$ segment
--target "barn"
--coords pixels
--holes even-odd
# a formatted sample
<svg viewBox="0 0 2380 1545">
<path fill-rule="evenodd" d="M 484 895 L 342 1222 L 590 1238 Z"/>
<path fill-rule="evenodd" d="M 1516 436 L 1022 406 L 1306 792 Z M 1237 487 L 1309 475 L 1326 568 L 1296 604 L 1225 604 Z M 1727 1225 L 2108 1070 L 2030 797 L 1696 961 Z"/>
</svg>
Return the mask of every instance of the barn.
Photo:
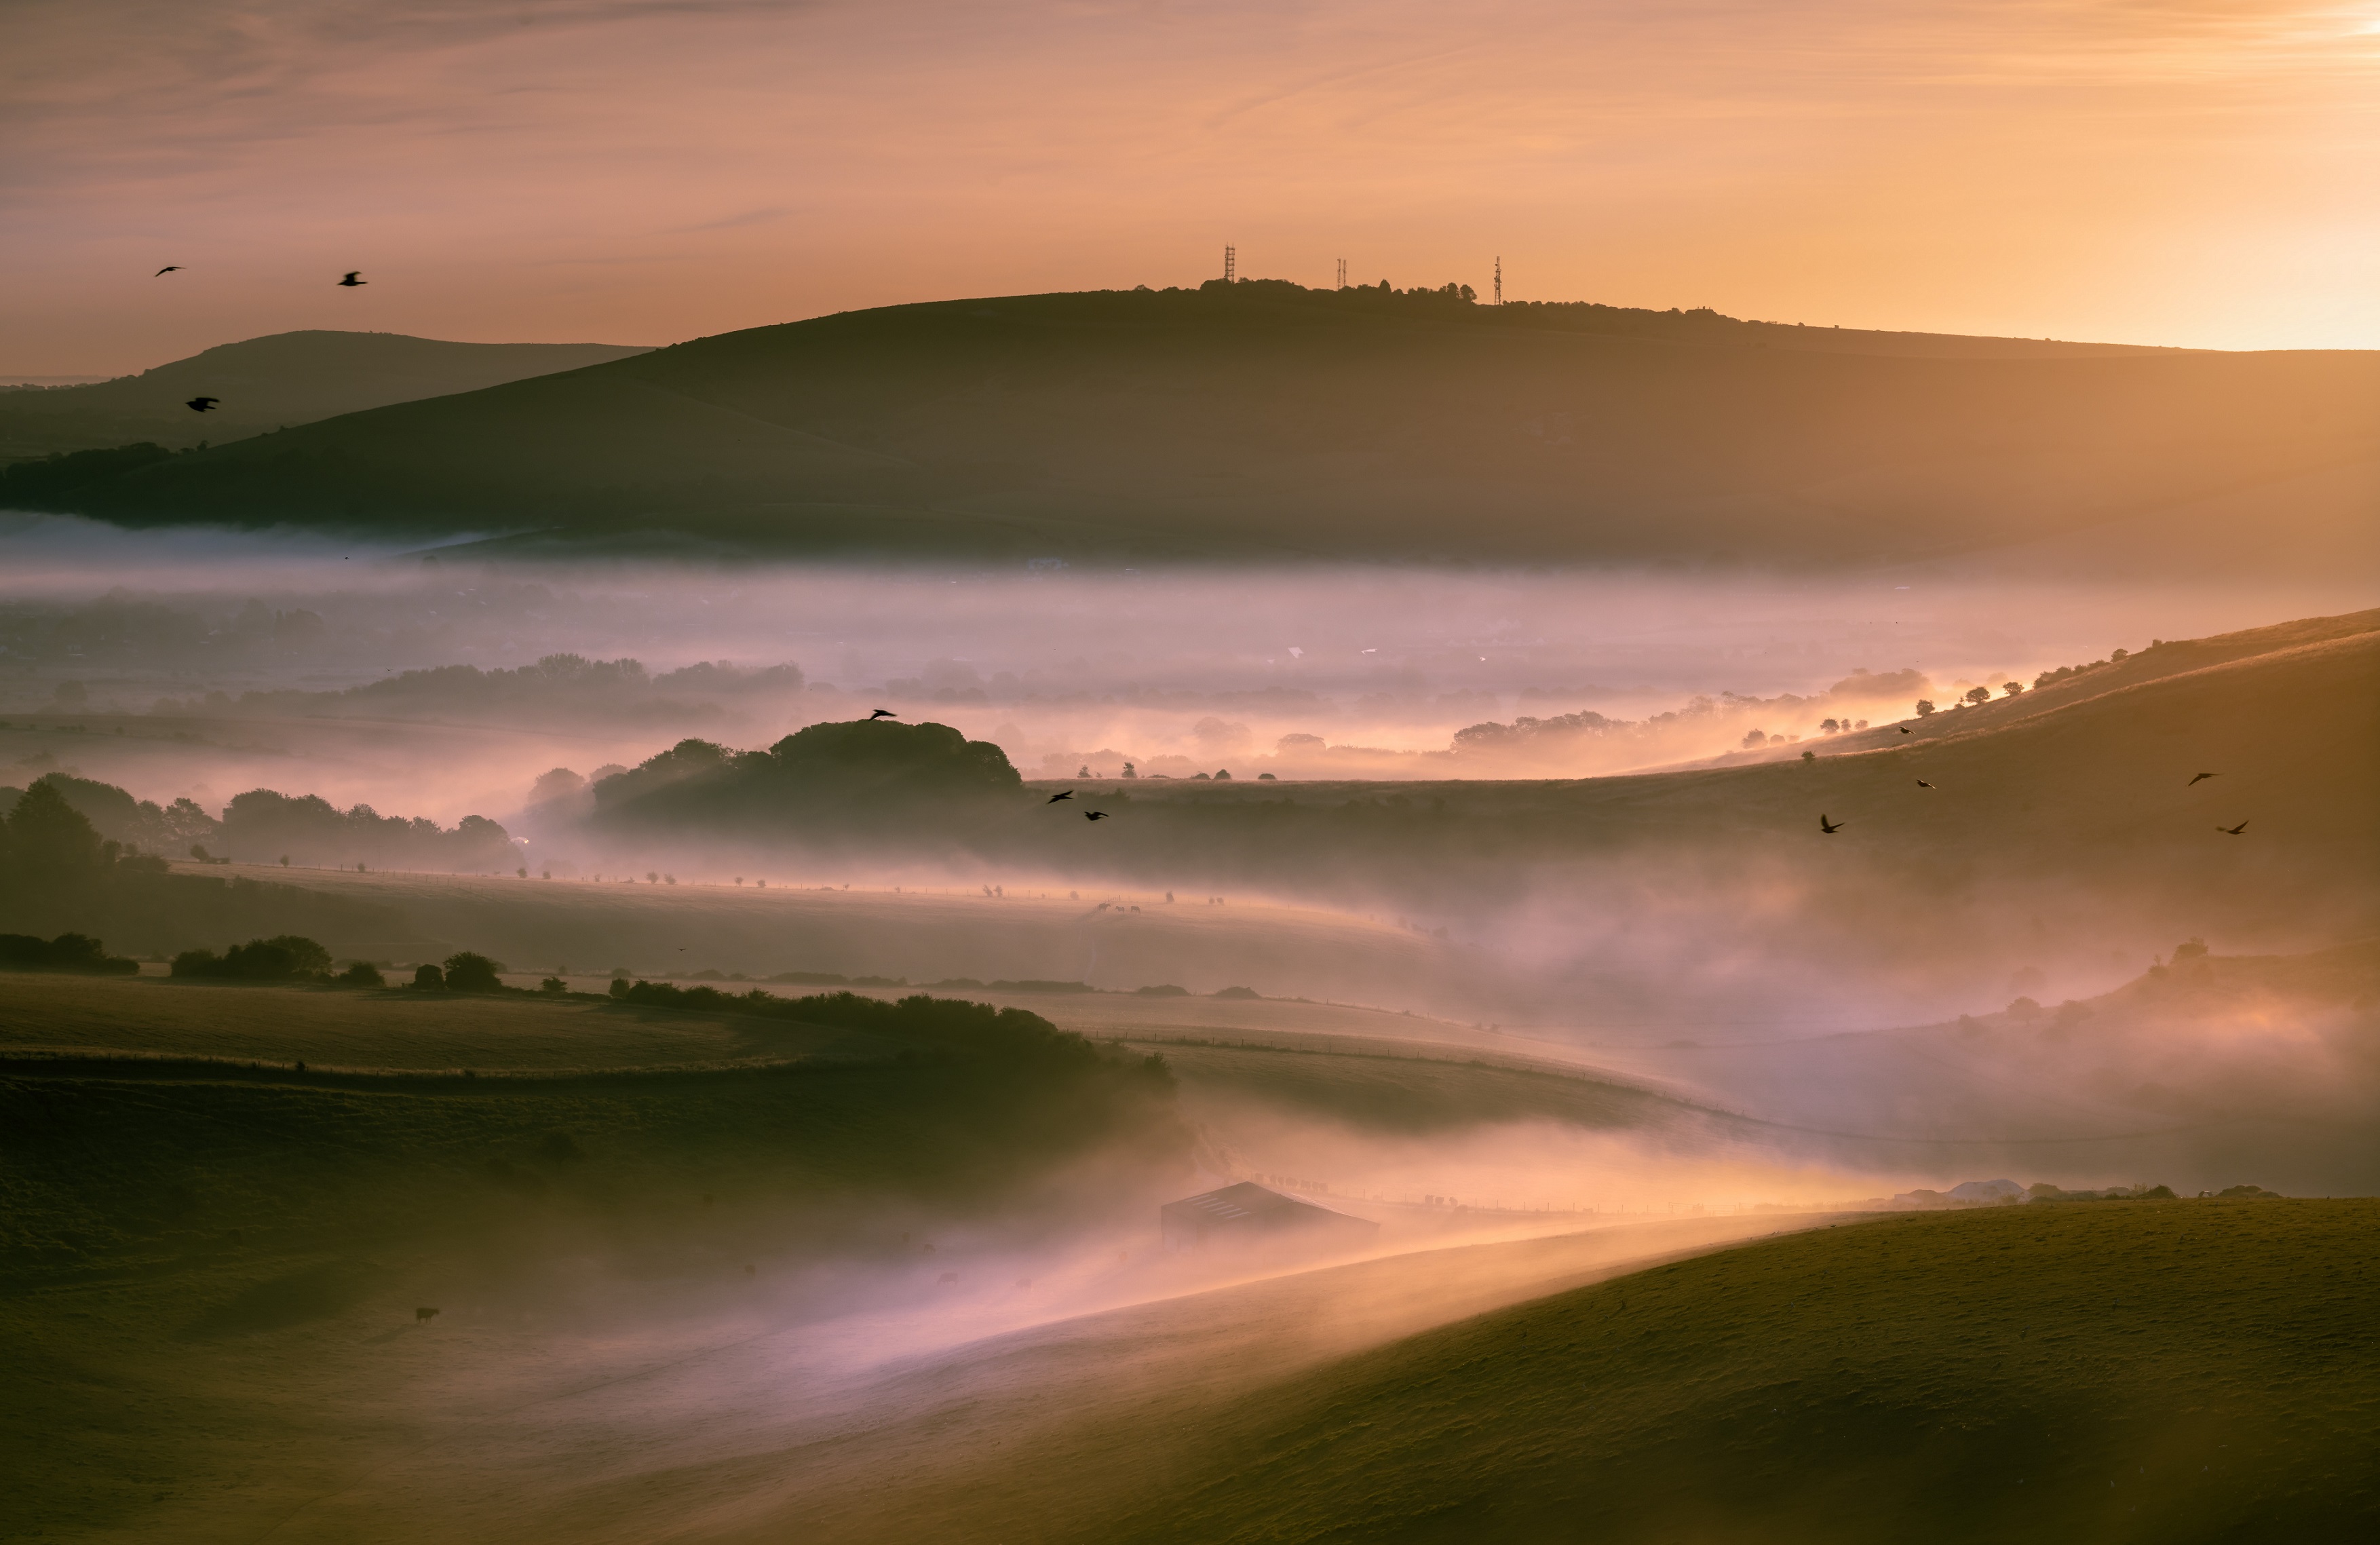
<svg viewBox="0 0 2380 1545">
<path fill-rule="evenodd" d="M 1163 1244 L 1168 1250 L 1194 1249 L 1215 1244 L 1245 1244 L 1294 1241 L 1327 1247 L 1359 1247 L 1372 1241 L 1379 1225 L 1251 1182 L 1243 1182 L 1165 1204 L 1160 1210 Z"/>
</svg>

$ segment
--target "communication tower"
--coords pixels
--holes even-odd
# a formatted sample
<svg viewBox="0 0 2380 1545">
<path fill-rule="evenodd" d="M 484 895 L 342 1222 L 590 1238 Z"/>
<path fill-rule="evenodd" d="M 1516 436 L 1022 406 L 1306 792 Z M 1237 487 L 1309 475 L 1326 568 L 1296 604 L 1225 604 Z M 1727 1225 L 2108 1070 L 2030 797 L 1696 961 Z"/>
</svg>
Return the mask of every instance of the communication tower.
<svg viewBox="0 0 2380 1545">
<path fill-rule="evenodd" d="M 1224 267 L 1223 277 L 1226 283 L 1235 282 L 1235 248 L 1228 243 L 1224 249 Z"/>
<path fill-rule="evenodd" d="M 1344 290 L 1347 286 L 1347 263 L 1345 258 L 1339 258 L 1337 262 L 1337 288 Z"/>
<path fill-rule="evenodd" d="M 1500 254 L 1495 261 L 1493 286 L 1493 304 L 1500 306 L 1503 303 L 1500 262 Z"/>
</svg>

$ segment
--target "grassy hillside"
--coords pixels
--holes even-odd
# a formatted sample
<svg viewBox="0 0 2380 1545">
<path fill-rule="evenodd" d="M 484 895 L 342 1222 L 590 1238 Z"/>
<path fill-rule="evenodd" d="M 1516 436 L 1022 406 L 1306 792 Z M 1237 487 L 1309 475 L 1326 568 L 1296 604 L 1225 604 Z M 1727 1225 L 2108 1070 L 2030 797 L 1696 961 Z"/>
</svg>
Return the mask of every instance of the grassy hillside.
<svg viewBox="0 0 2380 1545">
<path fill-rule="evenodd" d="M 2353 353 L 2243 355 L 1868 343 L 1817 331 L 1579 307 L 1479 307 L 1442 295 L 1309 291 L 1271 283 L 1205 289 L 1015 297 L 892 308 L 724 335 L 562 377 L 379 409 L 111 477 L 58 495 L 55 505 L 133 522 L 203 518 L 454 530 L 502 519 L 580 540 L 645 531 L 795 551 L 966 554 L 1451 555 L 1504 561 L 1666 558 L 1827 566 L 2022 542 L 2335 467 L 2380 463 L 2380 359 Z M 2320 502 L 2267 513 L 2347 538 L 2380 487 L 2378 472 Z"/>
<path fill-rule="evenodd" d="M 1746 1246 L 1437 1330 L 1245 1400 L 1225 1419 L 1189 1483 L 1169 1486 L 1075 1538 L 1148 1540 L 1663 1540 L 2152 1539 L 2350 1539 L 2380 1521 L 2380 1482 L 2366 1460 L 2380 1438 L 2380 1332 L 2367 1308 L 2380 1283 L 2380 1203 L 2180 1201 L 2171 1203 L 2048 1205 L 1866 1222 Z"/>
<path fill-rule="evenodd" d="M 1186 1146 L 1162 1077 L 1136 1060 L 1014 1052 L 992 1059 L 944 1042 L 786 1023 L 742 1052 L 772 1057 L 767 1065 L 666 1071 L 370 1074 L 189 1058 L 298 1051 L 389 1067 L 460 1059 L 480 1068 L 643 1059 L 692 1016 L 604 1010 L 623 1026 L 556 1024 L 567 1007 L 518 1000 L 336 1000 L 290 988 L 113 1000 L 96 985 L 9 979 L 54 1028 L 158 1059 L 0 1052 L 0 1379 L 12 1392 L 0 1418 L 12 1538 L 249 1538 L 301 1488 L 367 1464 L 422 1387 L 393 1376 L 416 1305 L 485 1325 L 572 1327 L 609 1317 L 625 1336 L 663 1334 L 672 1322 L 817 1314 L 798 1284 L 842 1269 L 880 1272 L 883 1296 L 929 1291 L 937 1273 L 930 1240 L 1061 1234 L 1177 1187 Z M 1091 1164 L 1101 1179 L 1094 1193 L 1068 1188 L 1068 1174 Z M 622 1303 L 642 1306 L 643 1324 L 621 1323 Z"/>
<path fill-rule="evenodd" d="M 117 979 L 0 973 L 0 1057 L 130 1056 L 306 1064 L 322 1071 L 552 1072 L 689 1066 L 814 1057 L 889 1056 L 897 1049 L 859 1032 L 731 1016 L 626 1007 L 583 996 L 556 1000 L 362 991 L 147 977 Z"/>
<path fill-rule="evenodd" d="M 644 351 L 639 347 L 604 345 L 458 343 L 388 334 L 308 331 L 273 335 L 217 347 L 134 375 L 86 385 L 35 391 L 0 392 L 0 463 L 144 441 L 173 448 L 234 439 L 395 403 L 454 394 L 627 358 Z M 188 409 L 187 401 L 204 394 L 221 400 L 204 415 Z"/>
</svg>

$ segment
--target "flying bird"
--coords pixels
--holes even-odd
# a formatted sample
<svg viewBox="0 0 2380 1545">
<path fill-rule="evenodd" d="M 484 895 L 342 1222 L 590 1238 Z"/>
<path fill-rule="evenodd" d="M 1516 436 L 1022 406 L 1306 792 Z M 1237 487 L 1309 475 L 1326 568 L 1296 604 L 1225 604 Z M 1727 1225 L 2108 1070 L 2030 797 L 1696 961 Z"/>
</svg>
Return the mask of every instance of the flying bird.
<svg viewBox="0 0 2380 1545">
<path fill-rule="evenodd" d="M 1108 813 L 1103 811 L 1088 810 L 1083 812 L 1086 821 L 1095 821 L 1109 818 Z"/>
<path fill-rule="evenodd" d="M 1832 834 L 1839 831 L 1845 823 L 1839 823 L 1831 822 L 1828 817 L 1822 813 L 1819 821 L 1821 832 L 1825 834 Z"/>
<path fill-rule="evenodd" d="M 1052 804 L 1072 798 L 1074 791 L 1070 789 L 1050 797 L 1047 802 Z"/>
<path fill-rule="evenodd" d="M 337 284 L 339 287 L 358 287 L 369 283 L 359 278 L 359 271 L 347 271 Z"/>
<path fill-rule="evenodd" d="M 897 714 L 891 711 L 880 708 L 873 711 L 869 717 L 869 722 L 885 718 L 898 718 Z"/>
<path fill-rule="evenodd" d="M 1922 778 L 1915 780 L 1917 786 L 1930 790 L 1936 789 L 1936 785 Z"/>
<path fill-rule="evenodd" d="M 2196 783 L 2218 776 L 2217 773 L 2202 772 L 2196 774 L 2186 786 L 2194 786 Z"/>
<path fill-rule="evenodd" d="M 1897 725 L 1895 726 L 1902 735 L 1908 735 L 1913 733 L 1905 725 Z"/>
<path fill-rule="evenodd" d="M 195 412 L 202 413 L 214 409 L 221 399 L 208 395 L 200 395 L 188 400 L 186 406 Z"/>
<path fill-rule="evenodd" d="M 152 277 L 161 276 L 169 273 L 178 271 L 181 265 L 167 265 L 155 272 L 157 273 Z"/>
<path fill-rule="evenodd" d="M 2218 825 L 2216 830 L 2226 834 L 2239 835 L 2243 833 L 2248 821 L 2244 820 L 2236 826 L 2226 828 Z"/>
</svg>

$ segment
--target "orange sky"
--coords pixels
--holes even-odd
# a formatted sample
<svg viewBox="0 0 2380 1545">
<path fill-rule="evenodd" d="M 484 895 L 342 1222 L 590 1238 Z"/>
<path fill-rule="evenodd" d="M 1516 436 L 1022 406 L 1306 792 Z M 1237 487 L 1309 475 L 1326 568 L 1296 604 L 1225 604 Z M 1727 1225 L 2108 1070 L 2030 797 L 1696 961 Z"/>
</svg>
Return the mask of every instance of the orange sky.
<svg viewBox="0 0 2380 1545">
<path fill-rule="evenodd" d="M 973 4 L 892 0 L 6 0 L 0 79 L 0 372 L 131 371 L 222 341 L 297 327 L 355 327 L 468 339 L 661 342 L 859 306 L 958 295 L 1201 281 L 1233 240 L 1245 274 L 1327 285 L 1342 255 L 1357 281 L 1487 284 L 1500 252 L 1512 297 L 1694 307 L 1775 320 L 2219 347 L 2380 347 L 2380 0 L 1437 0 Z M 351 266 L 370 287 L 330 287 Z"/>
</svg>

